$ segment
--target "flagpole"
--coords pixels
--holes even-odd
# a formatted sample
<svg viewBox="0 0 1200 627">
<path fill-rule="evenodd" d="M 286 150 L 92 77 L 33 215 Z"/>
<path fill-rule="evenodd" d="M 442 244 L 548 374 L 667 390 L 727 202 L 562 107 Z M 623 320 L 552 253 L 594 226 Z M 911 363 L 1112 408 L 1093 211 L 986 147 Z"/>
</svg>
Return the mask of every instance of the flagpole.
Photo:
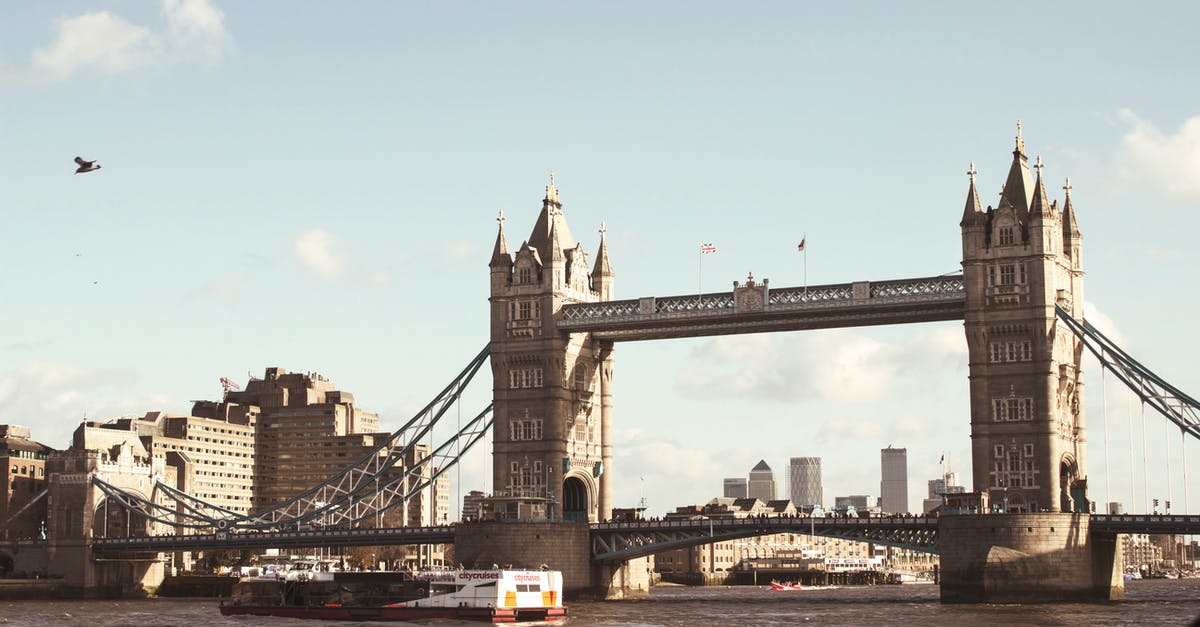
<svg viewBox="0 0 1200 627">
<path fill-rule="evenodd" d="M 802 236 L 802 240 L 805 244 L 803 252 L 803 267 L 804 265 L 803 277 L 805 298 L 807 301 L 807 256 L 806 233 Z"/>
<path fill-rule="evenodd" d="M 699 251 L 698 272 L 698 296 L 699 308 L 702 309 L 702 262 L 705 255 L 702 244 Z"/>
</svg>

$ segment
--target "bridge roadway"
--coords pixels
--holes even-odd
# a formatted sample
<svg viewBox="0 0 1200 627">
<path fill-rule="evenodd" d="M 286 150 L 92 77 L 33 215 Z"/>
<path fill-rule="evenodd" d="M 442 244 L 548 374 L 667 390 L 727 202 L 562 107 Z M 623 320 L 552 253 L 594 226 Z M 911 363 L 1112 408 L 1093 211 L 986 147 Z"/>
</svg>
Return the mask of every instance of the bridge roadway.
<svg viewBox="0 0 1200 627">
<path fill-rule="evenodd" d="M 590 332 L 599 339 L 624 341 L 905 323 L 964 319 L 966 298 L 962 274 L 934 277 L 772 289 L 765 282 L 749 288 L 743 285 L 730 292 L 660 297 L 563 305 L 557 325 L 559 331 Z"/>
<path fill-rule="evenodd" d="M 801 517 L 729 518 L 696 518 L 687 520 L 590 523 L 593 560 L 617 562 L 674 549 L 775 533 L 790 533 L 856 540 L 938 554 L 937 533 L 938 517 L 908 516 L 852 518 L 830 516 L 814 518 Z M 190 550 L 439 544 L 454 543 L 455 524 L 425 527 L 304 530 L 277 532 L 218 533 L 132 537 L 92 538 L 92 549 L 99 553 L 142 551 L 164 552 Z M 1091 515 L 1090 527 L 1093 533 L 1200 534 L 1200 515 L 1128 515 Z M 0 542 L 0 550 L 44 546 L 44 541 Z"/>
</svg>

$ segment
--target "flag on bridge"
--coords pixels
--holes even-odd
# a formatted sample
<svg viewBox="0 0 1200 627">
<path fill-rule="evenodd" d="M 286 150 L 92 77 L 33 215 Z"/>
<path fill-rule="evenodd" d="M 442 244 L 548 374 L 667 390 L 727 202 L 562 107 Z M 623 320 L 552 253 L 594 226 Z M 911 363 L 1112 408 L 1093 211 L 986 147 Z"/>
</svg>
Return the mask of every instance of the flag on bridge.
<svg viewBox="0 0 1200 627">
<path fill-rule="evenodd" d="M 798 245 L 798 250 L 799 252 L 803 252 L 805 251 L 806 241 L 806 236 L 803 236 Z"/>
<path fill-rule="evenodd" d="M 716 252 L 717 249 L 715 245 L 711 243 L 704 243 L 700 245 L 700 250 L 701 254 L 707 254 Z"/>
</svg>

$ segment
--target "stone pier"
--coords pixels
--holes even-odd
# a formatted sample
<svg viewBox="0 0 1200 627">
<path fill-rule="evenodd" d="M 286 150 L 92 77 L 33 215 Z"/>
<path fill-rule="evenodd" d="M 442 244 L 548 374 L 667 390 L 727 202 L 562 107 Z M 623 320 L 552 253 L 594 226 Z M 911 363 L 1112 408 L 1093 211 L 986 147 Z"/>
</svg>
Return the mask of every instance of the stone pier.
<svg viewBox="0 0 1200 627">
<path fill-rule="evenodd" d="M 467 568 L 490 568 L 493 564 L 503 567 L 537 569 L 543 566 L 563 573 L 564 595 L 567 599 L 589 598 L 594 599 L 622 599 L 645 598 L 649 595 L 650 575 L 647 558 L 632 560 L 615 565 L 602 565 L 592 563 L 588 524 L 567 522 L 477 522 L 457 525 L 455 535 L 455 561 Z"/>
<path fill-rule="evenodd" d="M 940 518 L 938 536 L 941 570 L 941 601 L 956 603 L 1014 603 L 1115 600 L 1124 598 L 1124 584 L 1120 566 L 1121 550 L 1115 536 L 1096 538 L 1089 531 L 1089 516 L 1085 514 L 1059 513 L 1024 513 L 1018 514 L 948 515 Z"/>
</svg>

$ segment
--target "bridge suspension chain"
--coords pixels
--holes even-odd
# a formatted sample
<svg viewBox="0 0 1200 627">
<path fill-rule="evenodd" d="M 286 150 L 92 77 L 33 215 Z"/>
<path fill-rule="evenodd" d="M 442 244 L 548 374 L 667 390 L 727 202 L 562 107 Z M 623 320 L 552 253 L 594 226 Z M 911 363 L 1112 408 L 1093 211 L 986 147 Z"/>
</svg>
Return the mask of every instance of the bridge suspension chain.
<svg viewBox="0 0 1200 627">
<path fill-rule="evenodd" d="M 263 531 L 319 521 L 330 526 L 353 524 L 375 517 L 378 522 L 384 512 L 406 502 L 456 464 L 461 457 L 489 433 L 492 425 L 490 404 L 446 441 L 405 466 L 405 460 L 414 456 L 418 445 L 432 433 L 433 428 L 462 394 L 489 356 L 491 347 L 486 346 L 445 388 L 411 419 L 357 461 L 338 472 L 325 481 L 272 507 L 248 513 L 241 513 L 212 504 L 158 481 L 151 498 L 147 499 L 92 476 L 92 483 L 114 503 L 140 517 L 169 527 L 195 529 L 237 529 Z"/>
<path fill-rule="evenodd" d="M 1088 322 L 1077 320 L 1062 308 L 1056 305 L 1057 317 L 1076 335 L 1101 363 L 1102 367 L 1111 372 L 1143 401 L 1176 425 L 1185 433 L 1200 440 L 1200 402 L 1173 386 L 1141 364 Z"/>
</svg>

